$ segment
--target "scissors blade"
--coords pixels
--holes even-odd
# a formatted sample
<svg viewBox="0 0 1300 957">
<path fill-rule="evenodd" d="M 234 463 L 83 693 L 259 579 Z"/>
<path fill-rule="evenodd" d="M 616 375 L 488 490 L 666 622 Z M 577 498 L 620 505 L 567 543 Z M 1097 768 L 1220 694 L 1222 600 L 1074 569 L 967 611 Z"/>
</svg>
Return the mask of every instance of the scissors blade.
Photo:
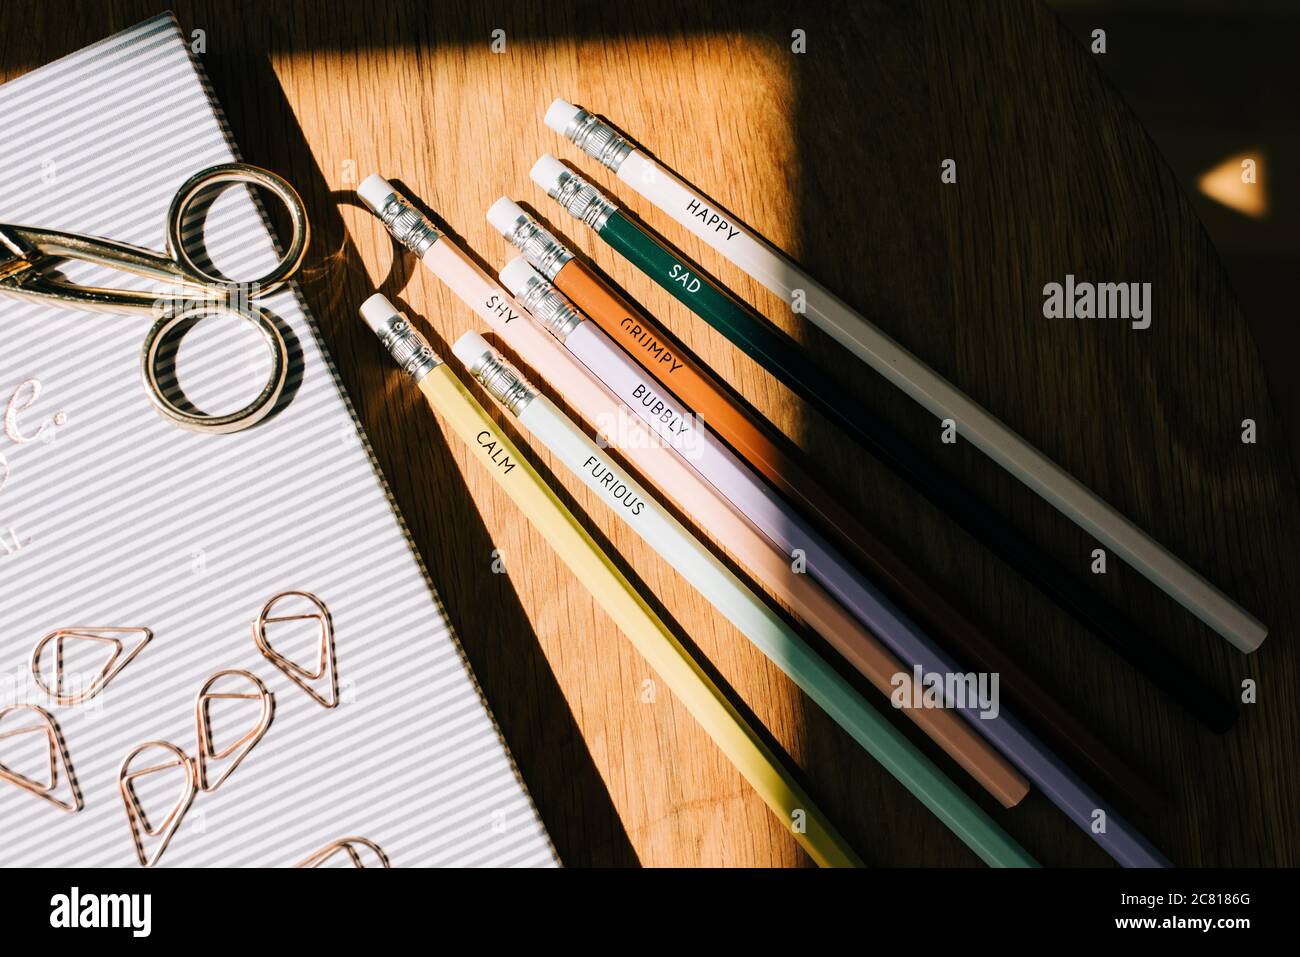
<svg viewBox="0 0 1300 957">
<path fill-rule="evenodd" d="M 226 292 L 189 277 L 175 260 L 140 248 L 99 238 L 51 230 L 0 225 L 0 290 L 23 298 L 53 300 L 77 307 L 115 311 L 154 311 L 160 304 L 222 299 Z M 155 280 L 165 285 L 164 289 L 151 291 L 94 287 L 64 281 L 47 275 L 43 267 L 57 261 L 80 261 Z"/>
</svg>

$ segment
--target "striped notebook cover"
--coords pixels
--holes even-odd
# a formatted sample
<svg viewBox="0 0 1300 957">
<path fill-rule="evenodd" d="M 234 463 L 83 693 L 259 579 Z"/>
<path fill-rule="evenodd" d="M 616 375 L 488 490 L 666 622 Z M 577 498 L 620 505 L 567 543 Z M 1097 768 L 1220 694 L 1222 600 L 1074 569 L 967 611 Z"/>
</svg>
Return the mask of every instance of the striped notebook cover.
<svg viewBox="0 0 1300 957">
<path fill-rule="evenodd" d="M 8 411 L 0 438 L 0 706 L 39 705 L 54 717 L 85 807 L 70 814 L 20 784 L 49 784 L 49 736 L 26 707 L 0 713 L 0 865 L 138 866 L 118 773 L 124 757 L 138 744 L 162 739 L 197 757 L 196 696 L 207 677 L 228 668 L 255 674 L 274 695 L 274 716 L 266 733 L 218 790 L 198 793 L 161 859 L 162 866 L 282 866 L 296 864 L 341 838 L 361 837 L 379 847 L 392 865 L 556 865 L 556 855 L 406 533 L 305 304 L 293 288 L 261 301 L 289 327 L 295 360 L 281 410 L 258 427 L 230 436 L 187 433 L 160 419 L 141 390 L 139 354 L 150 319 L 0 298 L 0 410 Z M 167 13 L 0 86 L 0 222 L 64 229 L 162 250 L 165 212 L 176 186 L 199 169 L 238 158 L 230 133 L 176 21 Z M 340 704 L 325 709 L 259 653 L 251 626 L 270 597 L 295 588 L 319 596 L 332 616 Z M 150 629 L 154 638 L 95 696 L 82 704 L 58 705 L 34 685 L 28 662 L 41 637 L 72 627 Z M 258 393 L 268 367 L 263 345 L 238 320 L 209 319 L 182 338 L 175 364 L 187 396 L 206 411 L 226 411 Z M 195 228 L 214 263 L 230 277 L 259 275 L 275 259 L 268 228 L 257 202 L 241 187 L 222 192 Z M 219 752 L 256 722 L 256 701 L 211 700 L 211 752 Z M 318 621 L 269 625 L 267 638 L 311 672 L 319 650 Z M 182 788 L 180 770 L 139 779 L 139 796 L 151 826 L 161 825 Z M 112 646 L 69 639 L 65 679 L 94 674 Z M 147 284 L 91 267 L 68 267 L 66 278 L 147 288 Z M 45 683 L 53 683 L 55 642 L 41 656 Z M 70 783 L 58 754 L 54 796 Z M 380 863 L 362 846 L 363 864 Z M 349 864 L 343 851 L 326 862 Z"/>
</svg>

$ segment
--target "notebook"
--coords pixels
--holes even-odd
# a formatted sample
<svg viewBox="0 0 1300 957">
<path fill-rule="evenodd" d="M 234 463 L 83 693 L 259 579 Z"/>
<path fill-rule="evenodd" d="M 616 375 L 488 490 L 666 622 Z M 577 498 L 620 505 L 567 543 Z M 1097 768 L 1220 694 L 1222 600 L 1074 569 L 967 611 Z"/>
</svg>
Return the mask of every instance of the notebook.
<svg viewBox="0 0 1300 957">
<path fill-rule="evenodd" d="M 140 352 L 149 319 L 0 298 L 0 706 L 39 705 L 53 717 L 85 807 L 71 814 L 20 783 L 49 784 L 48 737 L 30 709 L 0 717 L 0 864 L 11 866 L 139 866 L 118 772 L 129 750 L 160 739 L 197 758 L 196 696 L 208 676 L 232 668 L 254 674 L 275 698 L 268 730 L 217 789 L 197 794 L 159 861 L 160 866 L 287 866 L 299 864 L 348 837 L 366 866 L 554 866 L 557 857 L 403 525 L 304 302 L 292 287 L 260 301 L 290 328 L 296 355 L 282 408 L 263 424 L 233 435 L 190 434 L 163 420 L 149 404 L 140 382 Z M 0 222 L 69 230 L 162 250 L 166 209 L 178 184 L 202 168 L 239 158 L 229 130 L 176 21 L 165 13 L 0 87 Z M 317 596 L 332 622 L 339 704 L 327 709 L 258 651 L 252 628 L 268 599 L 291 589 Z M 153 637 L 97 694 L 81 704 L 58 705 L 34 684 L 29 663 L 38 641 L 59 629 L 147 628 Z M 175 366 L 187 396 L 207 411 L 229 411 L 258 393 L 270 363 L 254 333 L 207 319 L 181 340 Z M 225 190 L 195 222 L 212 262 L 232 278 L 259 275 L 276 257 L 264 211 L 242 186 Z M 223 751 L 254 725 L 260 701 L 215 698 L 206 703 L 212 755 Z M 266 625 L 268 640 L 310 674 L 316 670 L 321 618 Z M 161 830 L 183 785 L 180 771 L 169 784 L 132 784 L 149 827 Z M 89 674 L 113 646 L 69 639 L 65 677 Z M 132 285 L 123 275 L 70 265 L 66 278 Z M 42 678 L 52 684 L 56 640 L 42 654 Z M 323 858 L 327 865 L 355 863 L 343 846 Z M 290 598 L 267 614 L 276 619 L 305 600 Z M 142 632 L 117 632 L 128 653 Z M 69 783 L 55 754 L 56 784 Z"/>
</svg>

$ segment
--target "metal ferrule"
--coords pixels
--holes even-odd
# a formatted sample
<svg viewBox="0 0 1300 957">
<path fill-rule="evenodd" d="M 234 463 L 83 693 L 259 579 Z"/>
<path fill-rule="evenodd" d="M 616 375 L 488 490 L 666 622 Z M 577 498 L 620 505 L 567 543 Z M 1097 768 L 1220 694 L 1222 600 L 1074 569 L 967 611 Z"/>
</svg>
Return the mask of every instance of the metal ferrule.
<svg viewBox="0 0 1300 957">
<path fill-rule="evenodd" d="M 521 252 L 528 263 L 549 280 L 553 280 L 562 268 L 573 259 L 573 253 L 533 218 L 525 214 L 517 219 L 512 231 L 506 236 L 507 240 Z"/>
<path fill-rule="evenodd" d="M 510 363 L 497 350 L 488 348 L 469 367 L 470 374 L 480 382 L 489 393 L 515 416 L 519 416 L 538 395 L 538 390 Z"/>
<path fill-rule="evenodd" d="M 384 347 L 388 350 L 396 362 L 418 383 L 442 362 L 430 345 L 427 339 L 401 315 L 395 313 L 384 320 L 383 324 L 375 331 Z"/>
<path fill-rule="evenodd" d="M 386 199 L 377 214 L 393 237 L 417 256 L 422 258 L 427 251 L 442 235 L 427 217 L 412 205 L 410 201 L 397 192 L 393 192 Z"/>
<path fill-rule="evenodd" d="M 610 217 L 617 209 L 613 202 L 603 196 L 595 187 L 578 175 L 566 170 L 555 187 L 548 191 L 548 195 L 559 203 L 566 211 L 598 232 L 604 227 Z"/>
<path fill-rule="evenodd" d="M 517 298 L 537 321 L 562 342 L 586 319 L 576 306 L 549 281 L 533 276 Z"/>
<path fill-rule="evenodd" d="M 634 150 L 634 145 L 607 121 L 579 107 L 579 111 L 566 127 L 564 135 L 584 152 L 616 173 L 626 158 Z"/>
</svg>

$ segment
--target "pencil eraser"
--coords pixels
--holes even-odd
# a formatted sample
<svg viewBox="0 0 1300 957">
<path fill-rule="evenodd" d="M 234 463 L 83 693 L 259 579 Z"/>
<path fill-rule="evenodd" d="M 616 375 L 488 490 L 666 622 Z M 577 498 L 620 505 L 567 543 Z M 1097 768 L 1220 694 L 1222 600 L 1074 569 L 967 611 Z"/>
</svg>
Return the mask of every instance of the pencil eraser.
<svg viewBox="0 0 1300 957">
<path fill-rule="evenodd" d="M 388 181 L 378 174 L 371 174 L 357 187 L 357 193 L 360 199 L 373 211 L 377 213 L 381 212 L 388 197 L 397 192 Z"/>
<path fill-rule="evenodd" d="M 550 195 L 559 186 L 562 180 L 570 174 L 569 170 L 551 154 L 545 154 L 537 160 L 530 172 L 530 178 Z"/>
<path fill-rule="evenodd" d="M 457 339 L 452 348 L 453 353 L 467 370 L 472 370 L 484 354 L 492 352 L 493 348 L 480 334 L 474 331 L 469 331 Z"/>
<path fill-rule="evenodd" d="M 519 220 L 527 217 L 525 211 L 509 198 L 503 196 L 494 203 L 487 211 L 487 221 L 507 239 L 513 233 Z"/>
<path fill-rule="evenodd" d="M 581 112 L 581 108 L 572 104 L 561 98 L 556 98 L 546 112 L 544 120 L 547 126 L 553 130 L 564 135 L 570 122 Z"/>
<path fill-rule="evenodd" d="M 372 331 L 379 333 L 385 326 L 388 319 L 394 315 L 400 314 L 398 309 L 382 294 L 376 293 L 363 302 L 359 310 L 363 319 Z"/>
<path fill-rule="evenodd" d="M 523 256 L 519 255 L 510 260 L 500 271 L 499 276 L 502 283 L 512 296 L 519 297 L 526 289 L 532 280 L 544 281 L 542 276 L 531 266 Z"/>
</svg>

